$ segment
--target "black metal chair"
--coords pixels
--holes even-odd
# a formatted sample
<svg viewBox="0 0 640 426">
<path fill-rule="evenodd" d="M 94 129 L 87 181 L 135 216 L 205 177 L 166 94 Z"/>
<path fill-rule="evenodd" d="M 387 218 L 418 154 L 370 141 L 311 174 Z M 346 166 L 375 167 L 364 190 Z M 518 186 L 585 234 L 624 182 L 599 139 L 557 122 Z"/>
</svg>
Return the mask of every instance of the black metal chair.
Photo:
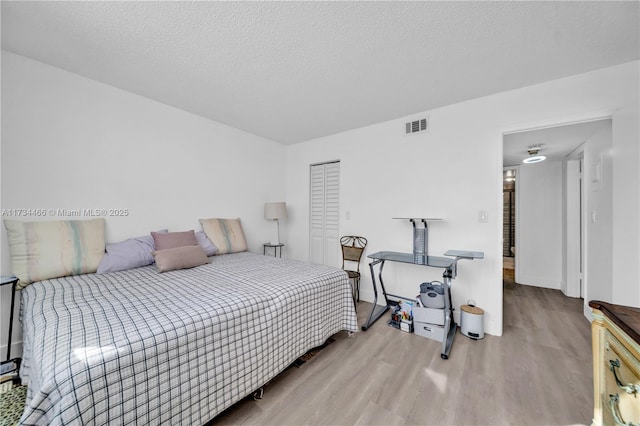
<svg viewBox="0 0 640 426">
<path fill-rule="evenodd" d="M 343 260 L 341 268 L 347 272 L 350 280 L 353 280 L 352 289 L 352 295 L 355 303 L 359 301 L 360 272 L 359 269 L 361 258 L 367 244 L 367 239 L 359 236 L 343 236 L 340 240 L 342 248 L 342 254 Z M 347 267 L 346 269 L 345 265 L 351 265 L 355 262 L 355 266 Z"/>
</svg>

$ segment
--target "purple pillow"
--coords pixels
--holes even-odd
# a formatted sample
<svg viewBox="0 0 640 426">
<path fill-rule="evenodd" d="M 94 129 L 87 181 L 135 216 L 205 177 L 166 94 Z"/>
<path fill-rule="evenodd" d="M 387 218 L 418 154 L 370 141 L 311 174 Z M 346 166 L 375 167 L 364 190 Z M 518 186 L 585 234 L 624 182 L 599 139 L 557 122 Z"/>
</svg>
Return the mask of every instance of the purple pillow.
<svg viewBox="0 0 640 426">
<path fill-rule="evenodd" d="M 128 239 L 122 242 L 106 244 L 106 252 L 101 261 L 97 269 L 97 274 L 120 271 L 153 264 L 155 261 L 153 254 L 155 250 L 153 239 L 151 235 Z M 157 231 L 160 233 L 167 233 L 168 229 Z"/>
<path fill-rule="evenodd" d="M 199 231 L 194 234 L 198 243 L 203 249 L 207 256 L 211 256 L 215 255 L 218 251 L 218 249 L 211 241 L 206 235 L 203 231 Z"/>
</svg>

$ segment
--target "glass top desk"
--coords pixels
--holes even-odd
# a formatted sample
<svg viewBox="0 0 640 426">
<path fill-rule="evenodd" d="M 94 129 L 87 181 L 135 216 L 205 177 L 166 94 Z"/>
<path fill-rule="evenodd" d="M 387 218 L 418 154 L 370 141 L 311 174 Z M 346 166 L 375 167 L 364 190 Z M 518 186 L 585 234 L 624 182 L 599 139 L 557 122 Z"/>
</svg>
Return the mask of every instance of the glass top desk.
<svg viewBox="0 0 640 426">
<path fill-rule="evenodd" d="M 415 299 L 391 294 L 386 292 L 382 275 L 383 268 L 386 261 L 413 264 L 444 269 L 443 276 L 443 284 L 447 287 L 445 298 L 445 309 L 447 313 L 445 317 L 445 336 L 443 340 L 441 358 L 447 359 L 451 349 L 456 330 L 456 325 L 453 320 L 453 310 L 451 302 L 450 289 L 451 280 L 457 276 L 457 262 L 462 259 L 484 259 L 484 253 L 476 251 L 450 250 L 443 254 L 448 257 L 432 256 L 424 256 L 424 263 L 417 263 L 413 253 L 407 253 L 384 251 L 374 253 L 366 256 L 374 260 L 369 264 L 371 273 L 374 296 L 373 306 L 367 320 L 361 328 L 364 332 L 383 315 L 398 303 L 389 299 L 389 296 L 399 299 L 412 300 Z M 374 269 L 375 265 L 379 265 L 378 278 L 384 299 L 385 305 L 377 305 L 378 293 Z"/>
</svg>

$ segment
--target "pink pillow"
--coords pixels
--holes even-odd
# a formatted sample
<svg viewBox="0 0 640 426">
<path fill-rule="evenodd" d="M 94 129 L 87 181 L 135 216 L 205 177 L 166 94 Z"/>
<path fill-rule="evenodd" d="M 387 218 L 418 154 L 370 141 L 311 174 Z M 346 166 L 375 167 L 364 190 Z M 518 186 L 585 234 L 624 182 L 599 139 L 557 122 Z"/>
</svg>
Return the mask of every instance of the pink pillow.
<svg viewBox="0 0 640 426">
<path fill-rule="evenodd" d="M 161 233 L 155 232 L 151 232 L 152 238 L 153 236 L 155 250 L 163 250 L 178 247 L 199 245 L 195 235 L 194 230 L 189 230 L 191 231 L 179 232 Z"/>
<path fill-rule="evenodd" d="M 194 246 L 184 246 L 166 249 L 158 250 L 154 252 L 155 261 L 158 271 L 162 272 L 190 268 L 208 263 L 208 259 L 205 252 L 199 244 Z"/>
</svg>

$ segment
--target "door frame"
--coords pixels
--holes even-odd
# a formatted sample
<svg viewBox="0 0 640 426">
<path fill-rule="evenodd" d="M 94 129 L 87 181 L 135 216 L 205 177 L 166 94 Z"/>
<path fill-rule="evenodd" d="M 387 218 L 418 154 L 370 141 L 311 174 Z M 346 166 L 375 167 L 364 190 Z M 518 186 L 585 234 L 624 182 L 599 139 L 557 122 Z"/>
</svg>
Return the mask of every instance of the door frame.
<svg viewBox="0 0 640 426">
<path fill-rule="evenodd" d="M 585 206 L 586 197 L 584 191 L 583 170 L 584 142 L 567 156 L 567 181 L 566 204 L 567 208 L 566 215 L 566 251 L 567 255 L 566 262 L 566 282 L 562 289 L 567 297 L 584 297 L 587 282 L 585 273 L 586 269 L 585 243 L 586 239 L 585 212 Z"/>
<path fill-rule="evenodd" d="M 340 159 L 309 164 L 309 205 L 309 254 L 308 258 L 310 263 L 322 264 L 330 266 L 339 266 L 338 256 L 339 252 L 340 204 L 340 197 L 339 193 L 340 183 Z M 327 224 L 327 168 L 337 164 L 338 170 L 338 193 L 337 202 L 338 206 L 336 214 L 337 228 L 334 235 L 330 235 L 329 228 Z M 322 203 L 322 235 L 317 235 L 314 233 L 313 220 L 313 180 L 312 171 L 314 167 L 322 167 L 323 188 L 322 193 L 323 198 Z M 319 244 L 316 237 L 320 237 Z"/>
<path fill-rule="evenodd" d="M 503 166 L 503 173 L 508 170 L 514 170 L 516 178 L 514 183 L 515 201 L 514 205 L 515 209 L 515 247 L 514 258 L 514 281 L 518 282 L 517 281 L 518 267 L 518 255 L 519 233 L 519 228 L 518 224 L 519 218 L 519 180 L 518 178 L 520 166 L 516 165 L 517 166 Z M 504 229 L 504 212 L 502 215 L 502 229 Z M 501 241 L 503 241 L 502 246 L 504 245 L 503 236 Z"/>
</svg>

